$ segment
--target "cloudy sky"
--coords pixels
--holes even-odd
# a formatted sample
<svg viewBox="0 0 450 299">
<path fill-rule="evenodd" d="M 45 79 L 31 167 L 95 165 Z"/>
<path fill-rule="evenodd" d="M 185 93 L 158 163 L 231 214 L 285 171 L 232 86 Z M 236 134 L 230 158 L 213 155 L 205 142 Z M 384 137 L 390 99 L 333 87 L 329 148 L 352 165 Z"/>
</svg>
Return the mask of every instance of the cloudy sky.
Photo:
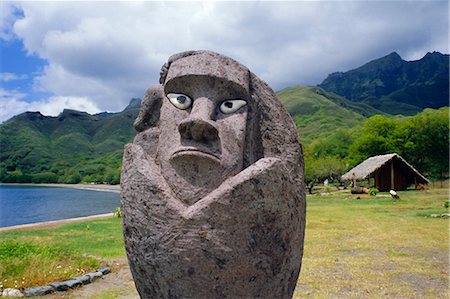
<svg viewBox="0 0 450 299">
<path fill-rule="evenodd" d="M 56 2 L 1 2 L 0 37 L 1 48 L 0 93 L 0 122 L 24 111 L 40 111 L 45 115 L 58 115 L 64 107 L 95 113 L 103 111 L 117 112 L 122 110 L 133 97 L 142 97 L 148 86 L 157 83 L 161 65 L 174 53 L 194 49 L 207 49 L 230 56 L 248 67 L 276 90 L 295 85 L 317 85 L 331 72 L 349 70 L 395 51 L 405 60 L 416 60 L 433 51 L 448 53 L 449 1 L 361 1 L 303 1 L 275 2 L 259 1 L 237 2 Z"/>
</svg>

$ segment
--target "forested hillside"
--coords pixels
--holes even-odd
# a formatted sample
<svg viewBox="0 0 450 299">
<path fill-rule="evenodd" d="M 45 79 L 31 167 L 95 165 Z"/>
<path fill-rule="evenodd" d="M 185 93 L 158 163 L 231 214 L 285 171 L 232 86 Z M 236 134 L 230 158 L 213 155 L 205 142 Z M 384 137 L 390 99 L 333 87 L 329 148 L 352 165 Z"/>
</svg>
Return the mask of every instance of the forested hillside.
<svg viewBox="0 0 450 299">
<path fill-rule="evenodd" d="M 377 114 L 383 114 L 383 112 L 361 103 L 354 103 L 332 93 L 329 93 L 318 87 L 297 86 L 287 88 L 277 92 L 277 95 L 292 117 L 301 135 L 302 141 L 309 143 L 321 137 L 334 134 L 337 129 L 347 129 L 362 124 L 365 118 Z"/>
<path fill-rule="evenodd" d="M 72 110 L 65 110 L 57 117 L 44 116 L 38 112 L 27 112 L 14 117 L 0 125 L 0 182 L 50 182 L 67 183 L 90 182 L 104 182 L 115 184 L 119 183 L 119 176 L 124 144 L 131 141 L 134 135 L 133 123 L 139 110 L 139 106 L 131 105 L 122 112 L 118 113 L 103 113 L 94 115 Z M 136 100 L 132 101 L 136 105 Z"/>
</svg>

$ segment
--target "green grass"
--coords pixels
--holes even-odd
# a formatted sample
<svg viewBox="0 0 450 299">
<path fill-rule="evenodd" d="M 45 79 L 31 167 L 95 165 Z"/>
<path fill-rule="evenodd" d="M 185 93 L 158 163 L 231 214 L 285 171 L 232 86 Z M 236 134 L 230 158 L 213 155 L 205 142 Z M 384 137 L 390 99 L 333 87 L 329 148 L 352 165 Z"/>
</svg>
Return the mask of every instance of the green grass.
<svg viewBox="0 0 450 299">
<path fill-rule="evenodd" d="M 399 192 L 400 201 L 393 201 L 388 194 L 382 193 L 375 197 L 363 199 L 357 199 L 348 193 L 337 192 L 327 196 L 316 195 L 308 197 L 308 209 L 304 256 L 301 273 L 294 298 L 377 298 L 381 297 L 402 298 L 448 298 L 448 268 L 449 254 L 448 219 L 424 217 L 434 213 L 449 213 L 443 206 L 448 197 L 448 189 L 427 191 L 411 191 Z"/>
<path fill-rule="evenodd" d="M 96 269 L 101 265 L 101 261 L 126 255 L 123 243 L 121 220 L 117 218 L 108 218 L 106 219 L 66 224 L 55 228 L 36 230 L 19 230 L 0 233 L 0 284 L 4 287 L 24 287 L 42 285 L 55 281 L 67 279 Z"/>
<path fill-rule="evenodd" d="M 40 285 L 44 285 L 47 283 L 80 275 L 87 272 L 97 269 L 101 264 L 97 259 L 91 257 L 83 256 L 71 250 L 65 249 L 58 246 L 49 246 L 27 241 L 21 241 L 5 240 L 0 242 L 0 285 L 5 288 L 11 287 L 18 288 Z"/>
<path fill-rule="evenodd" d="M 448 189 L 432 189 L 427 191 L 409 191 L 399 192 L 400 200 L 394 202 L 387 193 L 380 193 L 375 197 L 358 199 L 347 191 L 313 195 L 308 197 L 307 220 L 304 255 L 301 274 L 293 298 L 378 298 L 382 297 L 397 298 L 448 298 L 448 272 L 449 252 L 448 219 L 426 217 L 426 215 L 448 213 L 443 204 L 448 198 Z M 0 233 L 1 242 L 16 242 L 25 246 L 47 246 L 47 250 L 58 255 L 68 251 L 80 256 L 84 253 L 106 260 L 125 256 L 120 218 L 105 219 L 62 225 L 58 227 L 39 230 L 25 230 Z M 107 298 L 115 298 L 120 295 L 114 290 L 105 290 L 102 294 Z"/>
</svg>

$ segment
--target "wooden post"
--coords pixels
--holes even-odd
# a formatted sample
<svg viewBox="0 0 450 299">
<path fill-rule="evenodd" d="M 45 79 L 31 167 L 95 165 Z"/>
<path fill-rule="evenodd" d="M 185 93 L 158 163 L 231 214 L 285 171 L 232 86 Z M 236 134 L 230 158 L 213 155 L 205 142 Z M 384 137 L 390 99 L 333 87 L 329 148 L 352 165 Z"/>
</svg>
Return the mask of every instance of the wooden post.
<svg viewBox="0 0 450 299">
<path fill-rule="evenodd" d="M 394 190 L 395 192 L 395 185 L 394 170 L 394 161 L 392 158 L 391 163 L 391 190 Z"/>
</svg>

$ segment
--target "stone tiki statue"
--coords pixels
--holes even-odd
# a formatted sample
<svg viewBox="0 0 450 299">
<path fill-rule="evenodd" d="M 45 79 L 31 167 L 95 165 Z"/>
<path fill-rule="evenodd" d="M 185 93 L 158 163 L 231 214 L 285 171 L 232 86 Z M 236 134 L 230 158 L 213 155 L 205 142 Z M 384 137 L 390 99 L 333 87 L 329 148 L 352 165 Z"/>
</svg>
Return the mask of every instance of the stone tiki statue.
<svg viewBox="0 0 450 299">
<path fill-rule="evenodd" d="M 294 123 L 280 103 L 271 88 L 238 62 L 219 54 L 206 51 L 189 51 L 172 56 L 162 69 L 159 85 L 150 87 L 143 100 L 141 110 L 134 124 L 138 132 L 132 144 L 126 145 L 123 161 L 121 188 L 125 246 L 131 270 L 138 292 L 142 298 L 290 298 L 294 291 L 300 270 L 303 247 L 305 220 L 305 189 L 303 181 L 303 158 Z"/>
</svg>

